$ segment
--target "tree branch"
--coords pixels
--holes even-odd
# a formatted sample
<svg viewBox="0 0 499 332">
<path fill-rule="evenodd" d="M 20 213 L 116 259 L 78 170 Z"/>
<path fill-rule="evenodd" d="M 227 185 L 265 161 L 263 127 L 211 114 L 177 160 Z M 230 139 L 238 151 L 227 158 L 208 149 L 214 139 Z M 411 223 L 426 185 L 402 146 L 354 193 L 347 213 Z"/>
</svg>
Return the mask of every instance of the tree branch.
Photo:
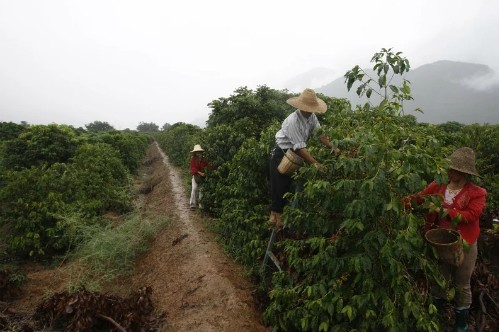
<svg viewBox="0 0 499 332">
<path fill-rule="evenodd" d="M 118 323 L 113 319 L 112 318 L 101 314 L 97 314 L 97 318 L 98 317 L 102 318 L 108 321 L 114 325 L 118 330 L 122 332 L 126 332 L 126 329 L 124 328 Z"/>
</svg>

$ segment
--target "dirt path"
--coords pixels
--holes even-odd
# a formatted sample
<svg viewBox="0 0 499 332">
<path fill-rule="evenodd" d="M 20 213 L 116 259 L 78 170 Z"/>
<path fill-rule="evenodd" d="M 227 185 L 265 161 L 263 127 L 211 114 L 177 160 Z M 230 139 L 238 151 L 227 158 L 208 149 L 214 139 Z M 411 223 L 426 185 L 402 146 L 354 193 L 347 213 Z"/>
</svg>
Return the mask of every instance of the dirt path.
<svg viewBox="0 0 499 332">
<path fill-rule="evenodd" d="M 170 220 L 169 224 L 156 236 L 149 251 L 136 262 L 135 269 L 131 277 L 121 278 L 104 287 L 103 292 L 125 296 L 144 286 L 151 286 L 153 290 L 153 302 L 158 313 L 166 313 L 166 322 L 161 331 L 206 331 L 271 331 L 262 325 L 260 313 L 254 308 L 252 295 L 253 285 L 243 277 L 244 270 L 232 261 L 223 253 L 214 236 L 203 224 L 207 222 L 198 211 L 190 211 L 180 170 L 172 166 L 157 144 L 152 144 L 146 152 L 145 165 L 139 171 L 139 176 L 136 182 L 137 188 L 146 189 L 136 202 L 137 208 L 146 218 L 149 214 L 165 216 Z M 78 282 L 78 274 L 74 268 L 75 261 L 55 268 L 49 268 L 37 263 L 28 269 L 28 282 L 23 288 L 23 296 L 10 304 L 10 308 L 23 313 L 31 313 L 47 294 L 63 291 L 67 285 Z M 112 220 L 118 216 L 107 216 Z"/>
<path fill-rule="evenodd" d="M 167 324 L 164 331 L 270 331 L 261 324 L 260 314 L 255 310 L 251 293 L 252 285 L 244 278 L 242 269 L 225 255 L 215 241 L 214 236 L 203 225 L 203 219 L 198 211 L 190 211 L 180 171 L 170 165 L 167 158 L 155 143 L 148 151 L 148 158 L 155 161 L 151 164 L 152 169 L 151 182 L 155 187 L 144 199 L 142 209 L 166 215 L 170 218 L 171 222 L 162 233 L 158 235 L 150 251 L 137 262 L 136 272 L 129 282 L 135 287 L 147 285 L 153 288 L 153 296 L 156 307 L 160 310 L 167 312 Z"/>
</svg>

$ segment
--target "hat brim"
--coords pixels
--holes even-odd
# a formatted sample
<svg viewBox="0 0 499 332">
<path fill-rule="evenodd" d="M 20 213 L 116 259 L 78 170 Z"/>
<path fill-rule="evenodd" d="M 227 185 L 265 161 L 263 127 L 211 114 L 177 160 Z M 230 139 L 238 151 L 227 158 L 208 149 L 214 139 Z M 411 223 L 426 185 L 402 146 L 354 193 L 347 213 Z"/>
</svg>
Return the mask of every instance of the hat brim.
<svg viewBox="0 0 499 332">
<path fill-rule="evenodd" d="M 304 103 L 303 102 L 300 98 L 300 96 L 296 96 L 298 97 L 292 97 L 287 100 L 287 103 L 292 106 L 303 111 L 311 113 L 323 113 L 327 111 L 327 105 L 322 99 L 318 98 L 317 99 L 317 105 L 308 105 Z"/>
<path fill-rule="evenodd" d="M 471 170 L 469 170 L 462 168 L 457 167 L 449 166 L 449 169 L 452 169 L 460 172 L 463 173 L 479 177 L 482 177 L 478 173 Z"/>
</svg>

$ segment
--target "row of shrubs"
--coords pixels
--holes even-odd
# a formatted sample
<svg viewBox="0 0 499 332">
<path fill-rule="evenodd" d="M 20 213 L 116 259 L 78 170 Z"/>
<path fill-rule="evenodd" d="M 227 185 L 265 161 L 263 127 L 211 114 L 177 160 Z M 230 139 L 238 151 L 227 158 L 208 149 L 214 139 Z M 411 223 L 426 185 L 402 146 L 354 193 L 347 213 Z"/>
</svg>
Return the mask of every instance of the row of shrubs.
<svg viewBox="0 0 499 332">
<path fill-rule="evenodd" d="M 201 144 L 214 167 L 203 186 L 203 207 L 217 219 L 220 238 L 232 257 L 247 266 L 257 285 L 257 292 L 266 322 L 278 330 L 332 331 L 385 329 L 397 331 L 412 330 L 435 331 L 441 328 L 436 309 L 429 295 L 429 284 L 434 283 L 442 285 L 444 281 L 436 266 L 436 260 L 421 235 L 422 211 L 407 212 L 400 203 L 403 197 L 421 190 L 432 180 L 445 181 L 446 158 L 456 147 L 469 146 L 475 150 L 482 179 L 475 180 L 489 191 L 487 210 L 484 214 L 484 227 L 490 227 L 490 221 L 497 212 L 499 199 L 498 159 L 499 155 L 499 125 L 465 125 L 453 122 L 437 125 L 418 122 L 414 116 L 401 114 L 394 103 L 386 103 L 378 107 L 366 106 L 353 109 L 348 101 L 320 95 L 328 105 L 328 112 L 320 117 L 321 129 L 343 152 L 337 159 L 320 147 L 319 140 L 311 138 L 309 148 L 328 169 L 325 173 L 305 165 L 295 177 L 296 190 L 283 214 L 287 226 L 279 235 L 273 249 L 281 264 L 282 273 L 272 266 L 261 266 L 271 231 L 267 224 L 270 201 L 268 174 L 269 155 L 274 145 L 274 136 L 284 118 L 293 110 L 285 102 L 292 94 L 262 86 L 255 91 L 245 88 L 237 89 L 231 96 L 213 101 L 206 129 L 179 122 L 155 137 L 173 163 L 187 170 L 190 151 L 194 144 Z"/>
<path fill-rule="evenodd" d="M 75 234 L 69 231 L 69 226 L 66 221 L 75 218 L 86 224 L 99 222 L 99 216 L 103 213 L 109 211 L 120 213 L 131 211 L 133 197 L 131 176 L 140 165 L 146 148 L 153 140 L 149 135 L 132 132 L 89 132 L 64 125 L 21 125 L 3 122 L 0 126 L 0 223 L 3 230 L 2 236 L 7 245 L 7 251 L 15 255 L 32 257 L 47 256 L 65 252 L 73 242 Z"/>
</svg>

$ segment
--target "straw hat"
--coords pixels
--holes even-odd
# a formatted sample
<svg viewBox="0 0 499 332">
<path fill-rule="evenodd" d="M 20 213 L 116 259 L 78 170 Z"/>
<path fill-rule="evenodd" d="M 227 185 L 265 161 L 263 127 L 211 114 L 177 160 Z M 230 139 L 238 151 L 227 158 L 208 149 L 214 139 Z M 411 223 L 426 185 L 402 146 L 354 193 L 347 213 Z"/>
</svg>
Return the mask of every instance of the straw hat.
<svg viewBox="0 0 499 332">
<path fill-rule="evenodd" d="M 454 151 L 449 158 L 449 168 L 460 172 L 477 176 L 480 176 L 477 171 L 475 165 L 475 153 L 471 148 L 467 147 L 463 147 Z"/>
<path fill-rule="evenodd" d="M 200 145 L 198 144 L 196 144 L 193 149 L 194 150 L 190 151 L 191 153 L 198 152 L 204 152 L 204 151 Z"/>
<path fill-rule="evenodd" d="M 307 88 L 297 97 L 288 98 L 287 103 L 292 106 L 303 111 L 313 113 L 322 113 L 326 112 L 327 108 L 327 104 L 321 99 L 317 97 L 315 92 L 311 89 Z"/>
</svg>

